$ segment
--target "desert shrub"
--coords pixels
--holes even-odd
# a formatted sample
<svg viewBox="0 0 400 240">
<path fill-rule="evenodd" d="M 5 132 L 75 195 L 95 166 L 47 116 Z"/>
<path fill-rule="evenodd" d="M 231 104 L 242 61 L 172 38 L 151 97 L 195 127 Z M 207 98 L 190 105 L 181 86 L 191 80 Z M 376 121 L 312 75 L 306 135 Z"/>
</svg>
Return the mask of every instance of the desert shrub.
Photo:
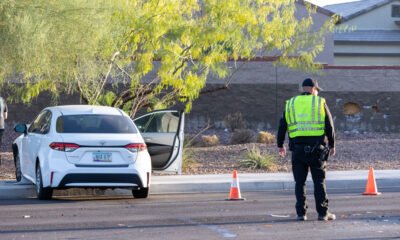
<svg viewBox="0 0 400 240">
<path fill-rule="evenodd" d="M 202 138 L 203 145 L 207 147 L 214 146 L 220 145 L 219 144 L 219 140 L 218 136 L 214 135 L 203 135 Z"/>
<path fill-rule="evenodd" d="M 190 172 L 191 170 L 195 170 L 199 165 L 197 158 L 192 149 L 186 148 L 183 149 L 182 162 L 182 171 L 185 172 Z"/>
<path fill-rule="evenodd" d="M 208 121 L 208 124 L 203 128 L 198 131 L 198 132 L 190 134 L 185 134 L 184 139 L 184 147 L 194 147 L 203 146 L 202 139 L 200 136 L 202 134 L 206 131 L 213 126 Z"/>
<path fill-rule="evenodd" d="M 269 170 L 273 169 L 276 165 L 276 159 L 275 155 L 269 153 L 263 154 L 261 152 L 259 148 L 255 146 L 252 147 L 252 148 L 245 153 L 244 159 L 240 160 L 239 162 L 239 166 L 254 169 L 262 169 Z"/>
<path fill-rule="evenodd" d="M 231 114 L 227 115 L 224 119 L 224 123 L 225 127 L 229 129 L 232 133 L 233 132 L 237 129 L 244 129 L 247 127 L 247 123 L 243 118 L 242 114 L 239 112 L 238 112 Z"/>
<path fill-rule="evenodd" d="M 197 147 L 202 146 L 202 141 L 198 135 L 190 134 L 185 134 L 184 139 L 184 147 Z"/>
<path fill-rule="evenodd" d="M 263 143 L 268 144 L 275 143 L 275 135 L 269 132 L 265 131 L 261 131 L 258 133 L 257 142 L 259 143 Z"/>
<path fill-rule="evenodd" d="M 254 142 L 254 134 L 252 130 L 248 129 L 236 129 L 232 135 L 230 142 L 232 144 L 241 144 Z"/>
</svg>

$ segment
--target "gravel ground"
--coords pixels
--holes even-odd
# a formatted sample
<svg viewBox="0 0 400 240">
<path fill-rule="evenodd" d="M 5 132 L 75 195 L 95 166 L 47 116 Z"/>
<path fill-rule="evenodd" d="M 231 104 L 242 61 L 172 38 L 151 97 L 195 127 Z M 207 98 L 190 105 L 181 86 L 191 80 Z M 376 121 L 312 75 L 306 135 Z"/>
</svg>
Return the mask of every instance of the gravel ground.
<svg viewBox="0 0 400 240">
<path fill-rule="evenodd" d="M 183 174 L 213 174 L 230 173 L 235 169 L 241 173 L 272 172 L 291 172 L 290 154 L 284 158 L 280 158 L 277 154 L 277 149 L 275 144 L 256 144 L 224 145 L 213 147 L 193 147 L 185 150 L 191 152 L 190 157 L 196 162 L 189 165 L 191 166 L 185 170 Z M 400 134 L 361 134 L 353 135 L 339 134 L 337 137 L 337 155 L 328 159 L 328 170 L 367 170 L 371 165 L 376 169 L 400 169 Z M 262 153 L 266 153 L 273 154 L 276 158 L 276 165 L 270 170 L 257 170 L 240 167 L 238 161 L 243 158 L 248 149 L 252 149 L 253 145 L 259 147 Z M 0 179 L 14 179 L 14 164 L 11 152 L 6 151 L 1 154 L 2 162 L 0 166 Z"/>
<path fill-rule="evenodd" d="M 15 171 L 12 153 L 10 152 L 6 152 L 8 153 L 1 153 L 0 155 L 1 159 L 0 172 L 0 179 L 15 179 L 15 175 L 14 171 Z"/>
<path fill-rule="evenodd" d="M 290 153 L 284 159 L 278 156 L 275 144 L 266 145 L 264 144 L 245 144 L 243 145 L 236 145 L 222 146 L 203 148 L 192 148 L 193 154 L 197 162 L 197 166 L 186 171 L 185 174 L 207 174 L 230 173 L 235 169 L 242 173 L 261 172 L 291 172 L 291 162 Z M 376 169 L 400 169 L 400 149 L 398 146 L 400 143 L 400 139 L 370 139 L 338 140 L 336 145 L 337 155 L 328 159 L 328 170 L 367 170 L 371 165 Z M 243 159 L 246 152 L 254 146 L 259 147 L 262 153 L 274 154 L 276 161 L 276 167 L 269 170 L 256 170 L 244 168 L 239 166 L 238 161 Z"/>
</svg>

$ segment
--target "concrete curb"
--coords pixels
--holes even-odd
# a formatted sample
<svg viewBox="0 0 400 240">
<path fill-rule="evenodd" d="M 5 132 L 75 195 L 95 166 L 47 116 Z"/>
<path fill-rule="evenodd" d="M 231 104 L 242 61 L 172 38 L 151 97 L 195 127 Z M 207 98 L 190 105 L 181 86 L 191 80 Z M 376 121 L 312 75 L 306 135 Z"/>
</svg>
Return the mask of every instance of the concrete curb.
<svg viewBox="0 0 400 240">
<path fill-rule="evenodd" d="M 153 176 L 151 190 L 150 194 L 192 193 L 226 192 L 228 195 L 232 178 L 231 174 L 224 174 L 220 175 L 185 175 Z M 261 174 L 239 174 L 240 186 L 242 192 L 278 190 L 289 190 L 294 189 L 294 183 L 292 173 L 263 173 Z M 361 171 L 335 171 L 327 173 L 327 189 L 362 189 L 361 192 L 365 188 L 368 175 L 368 171 L 363 170 Z M 0 199 L 23 198 L 35 197 L 35 190 L 34 186 L 28 182 L 17 183 L 12 181 L 2 181 L 0 184 Z M 56 190 L 55 196 L 95 195 L 131 195 L 130 190 L 118 189 L 112 190 L 90 189 L 70 189 L 68 190 Z M 400 170 L 379 170 L 374 172 L 378 188 L 400 187 Z M 313 185 L 310 175 L 307 181 L 307 188 L 312 191 Z"/>
</svg>

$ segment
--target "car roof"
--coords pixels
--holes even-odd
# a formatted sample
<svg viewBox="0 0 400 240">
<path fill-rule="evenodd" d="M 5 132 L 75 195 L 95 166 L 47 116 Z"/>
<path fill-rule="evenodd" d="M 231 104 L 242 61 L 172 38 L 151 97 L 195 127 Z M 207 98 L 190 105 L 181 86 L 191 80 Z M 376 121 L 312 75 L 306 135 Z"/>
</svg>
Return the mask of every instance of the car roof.
<svg viewBox="0 0 400 240">
<path fill-rule="evenodd" d="M 122 111 L 119 109 L 112 107 L 103 106 L 89 105 L 61 105 L 63 106 L 59 106 L 49 107 L 45 109 L 52 110 L 57 110 L 61 112 L 61 114 L 66 115 L 88 114 L 96 114 L 117 115 L 124 115 Z"/>
</svg>

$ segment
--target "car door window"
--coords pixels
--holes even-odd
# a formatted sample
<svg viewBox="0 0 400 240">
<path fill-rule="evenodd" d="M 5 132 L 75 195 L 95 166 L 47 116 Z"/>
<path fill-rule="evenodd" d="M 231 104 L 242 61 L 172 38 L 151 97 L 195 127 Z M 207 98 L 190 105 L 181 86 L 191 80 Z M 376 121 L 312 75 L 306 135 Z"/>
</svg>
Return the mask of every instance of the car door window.
<svg viewBox="0 0 400 240">
<path fill-rule="evenodd" d="M 145 116 L 136 120 L 135 119 L 135 123 L 139 129 L 140 132 L 145 133 L 155 132 L 158 133 L 173 133 L 177 132 L 179 124 L 179 113 L 175 112 L 158 112 L 160 113 L 156 113 Z"/>
<path fill-rule="evenodd" d="M 38 131 L 42 134 L 47 134 L 49 132 L 51 124 L 51 119 L 52 115 L 50 111 L 47 111 L 43 118 L 43 119 L 40 123 L 40 131 Z"/>
<path fill-rule="evenodd" d="M 47 111 L 43 111 L 37 116 L 30 126 L 28 130 L 28 132 L 42 134 L 46 134 L 49 132 L 51 121 L 51 112 Z"/>
</svg>

